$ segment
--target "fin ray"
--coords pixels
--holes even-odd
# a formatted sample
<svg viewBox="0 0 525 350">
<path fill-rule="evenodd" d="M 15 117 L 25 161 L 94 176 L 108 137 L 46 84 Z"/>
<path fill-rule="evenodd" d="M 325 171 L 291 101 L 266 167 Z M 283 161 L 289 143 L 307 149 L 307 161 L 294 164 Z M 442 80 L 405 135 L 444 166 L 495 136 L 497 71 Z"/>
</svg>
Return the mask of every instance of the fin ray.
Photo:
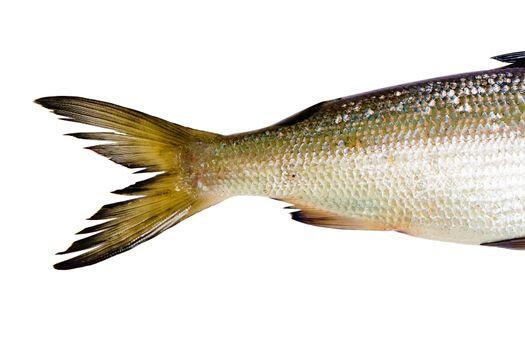
<svg viewBox="0 0 525 350">
<path fill-rule="evenodd" d="M 525 67 L 525 51 L 520 51 L 518 52 L 514 52 L 500 55 L 492 57 L 492 59 L 498 60 L 498 61 L 506 63 L 510 63 L 511 64 L 505 67 Z"/>
<path fill-rule="evenodd" d="M 351 217 L 345 216 L 325 210 L 316 208 L 308 203 L 303 201 L 292 198 L 273 198 L 285 202 L 291 203 L 293 205 L 285 208 L 292 209 L 300 209 L 290 213 L 293 220 L 306 224 L 323 227 L 332 228 L 352 230 L 389 230 L 393 229 L 388 227 L 384 224 L 364 217 Z"/>
<path fill-rule="evenodd" d="M 223 199 L 207 195 L 194 186 L 189 179 L 191 168 L 186 162 L 184 152 L 188 152 L 191 146 L 212 141 L 223 136 L 181 126 L 137 111 L 105 102 L 75 97 L 44 97 L 35 102 L 51 110 L 66 120 L 104 128 L 111 131 L 73 133 L 68 135 L 84 139 L 110 142 L 87 147 L 115 162 L 130 168 L 142 168 L 138 172 L 161 172 L 158 174 L 114 193 L 140 197 L 105 205 L 89 219 L 106 221 L 83 229 L 78 234 L 93 234 L 77 240 L 67 249 L 59 254 L 82 252 L 76 256 L 55 265 L 55 269 L 70 269 L 94 264 L 130 249 L 154 237 L 163 231 L 201 210 L 219 202 Z"/>
<path fill-rule="evenodd" d="M 489 246 L 493 246 L 503 248 L 521 250 L 525 250 L 525 237 L 518 237 L 520 238 L 515 238 L 509 239 L 490 242 L 483 243 L 480 245 Z"/>
</svg>

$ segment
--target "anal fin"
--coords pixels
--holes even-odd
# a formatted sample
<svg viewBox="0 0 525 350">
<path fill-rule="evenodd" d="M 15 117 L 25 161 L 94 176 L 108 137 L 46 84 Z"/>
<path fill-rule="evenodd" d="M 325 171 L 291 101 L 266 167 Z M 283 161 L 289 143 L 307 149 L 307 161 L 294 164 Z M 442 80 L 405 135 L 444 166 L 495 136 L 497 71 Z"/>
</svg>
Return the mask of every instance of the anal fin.
<svg viewBox="0 0 525 350">
<path fill-rule="evenodd" d="M 274 198 L 274 199 L 294 204 L 286 209 L 300 209 L 290 213 L 293 220 L 310 225 L 331 228 L 353 230 L 389 230 L 391 229 L 384 224 L 367 218 L 359 217 L 351 217 L 345 216 L 325 210 L 316 208 L 313 206 L 303 201 L 291 198 Z"/>
<path fill-rule="evenodd" d="M 520 238 L 515 238 L 491 242 L 483 243 L 480 245 L 489 246 L 493 246 L 503 248 L 521 250 L 525 250 L 525 237 L 518 237 Z"/>
</svg>

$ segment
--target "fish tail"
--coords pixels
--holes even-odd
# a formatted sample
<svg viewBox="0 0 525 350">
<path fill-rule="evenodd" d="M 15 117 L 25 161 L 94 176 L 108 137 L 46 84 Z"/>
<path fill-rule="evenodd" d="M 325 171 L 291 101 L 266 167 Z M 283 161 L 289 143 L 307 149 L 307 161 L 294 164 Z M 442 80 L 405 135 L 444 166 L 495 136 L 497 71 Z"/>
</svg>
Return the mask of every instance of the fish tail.
<svg viewBox="0 0 525 350">
<path fill-rule="evenodd" d="M 205 192 L 197 183 L 192 175 L 192 159 L 199 149 L 224 136 L 185 127 L 130 109 L 104 102 L 76 97 L 46 97 L 34 101 L 61 116 L 63 120 L 76 122 L 104 128 L 113 131 L 73 133 L 69 135 L 82 139 L 106 141 L 102 144 L 86 147 L 117 163 L 130 168 L 140 168 L 139 172 L 160 172 L 154 176 L 113 193 L 137 197 L 132 199 L 105 205 L 89 219 L 106 221 L 83 229 L 79 234 L 95 233 L 76 241 L 66 250 L 57 254 L 64 254 L 85 251 L 81 254 L 53 265 L 57 269 L 71 269 L 94 264 L 126 251 L 155 236 L 199 211 L 219 202 L 223 199 Z"/>
</svg>

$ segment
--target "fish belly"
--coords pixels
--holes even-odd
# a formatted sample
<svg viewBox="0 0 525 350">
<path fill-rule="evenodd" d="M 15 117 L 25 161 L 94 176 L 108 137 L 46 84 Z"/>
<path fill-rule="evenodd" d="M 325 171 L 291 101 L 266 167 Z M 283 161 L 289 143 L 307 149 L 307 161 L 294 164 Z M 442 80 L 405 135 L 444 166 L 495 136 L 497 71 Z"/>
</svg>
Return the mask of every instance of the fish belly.
<svg viewBox="0 0 525 350">
<path fill-rule="evenodd" d="M 331 215 L 339 218 L 336 227 L 345 228 L 343 217 L 352 219 L 347 228 L 395 230 L 430 239 L 476 244 L 525 237 L 525 86 L 522 71 L 517 74 L 504 71 L 499 73 L 478 74 L 445 80 L 434 80 L 328 102 L 313 110 L 312 115 L 299 114 L 295 124 L 290 118 L 282 125 L 228 139 L 213 150 L 212 160 L 202 164 L 213 164 L 202 171 L 208 187 L 219 196 L 254 195 L 266 196 L 287 201 L 314 218 L 303 222 L 314 224 L 321 218 L 325 224 Z M 312 208 L 323 212 L 316 214 Z"/>
<path fill-rule="evenodd" d="M 521 137 L 513 139 L 466 141 L 458 139 L 441 142 L 428 142 L 392 150 L 364 151 L 328 164 L 315 166 L 301 175 L 303 182 L 292 194 L 284 194 L 301 200 L 315 207 L 340 215 L 362 219 L 392 229 L 431 239 L 476 244 L 525 236 L 525 140 Z"/>
<path fill-rule="evenodd" d="M 277 155 L 255 154 L 230 158 L 226 173 L 210 176 L 214 180 L 210 185 L 222 195 L 257 195 L 286 200 L 347 217 L 361 219 L 389 229 L 431 239 L 476 244 L 525 236 L 525 139 L 519 136 L 487 139 L 481 137 L 463 138 L 423 139 L 391 147 L 375 147 L 355 149 L 351 152 L 336 152 L 329 156 L 310 157 L 300 152 L 283 152 Z"/>
</svg>

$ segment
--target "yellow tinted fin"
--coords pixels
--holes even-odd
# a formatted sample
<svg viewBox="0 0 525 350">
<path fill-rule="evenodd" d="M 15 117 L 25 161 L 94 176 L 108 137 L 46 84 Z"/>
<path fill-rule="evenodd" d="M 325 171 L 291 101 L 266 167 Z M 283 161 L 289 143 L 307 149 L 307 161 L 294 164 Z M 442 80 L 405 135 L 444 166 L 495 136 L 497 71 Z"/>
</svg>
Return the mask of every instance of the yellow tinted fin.
<svg viewBox="0 0 525 350">
<path fill-rule="evenodd" d="M 47 97 L 34 101 L 61 116 L 63 120 L 77 122 L 112 130 L 114 132 L 86 132 L 69 135 L 83 139 L 106 141 L 105 144 L 87 147 L 117 163 L 130 168 L 141 168 L 140 172 L 161 172 L 155 176 L 115 192 L 122 195 L 139 196 L 133 199 L 106 205 L 89 219 L 107 221 L 84 229 L 79 234 L 95 233 L 73 243 L 63 254 L 84 251 L 83 253 L 55 265 L 55 269 L 71 269 L 93 264 L 130 249 L 141 243 L 150 239 L 193 214 L 222 200 L 202 192 L 190 179 L 192 166 L 188 163 L 192 157 L 186 155 L 206 143 L 223 136 L 188 128 L 130 109 L 104 102 L 76 97 Z"/>
</svg>

